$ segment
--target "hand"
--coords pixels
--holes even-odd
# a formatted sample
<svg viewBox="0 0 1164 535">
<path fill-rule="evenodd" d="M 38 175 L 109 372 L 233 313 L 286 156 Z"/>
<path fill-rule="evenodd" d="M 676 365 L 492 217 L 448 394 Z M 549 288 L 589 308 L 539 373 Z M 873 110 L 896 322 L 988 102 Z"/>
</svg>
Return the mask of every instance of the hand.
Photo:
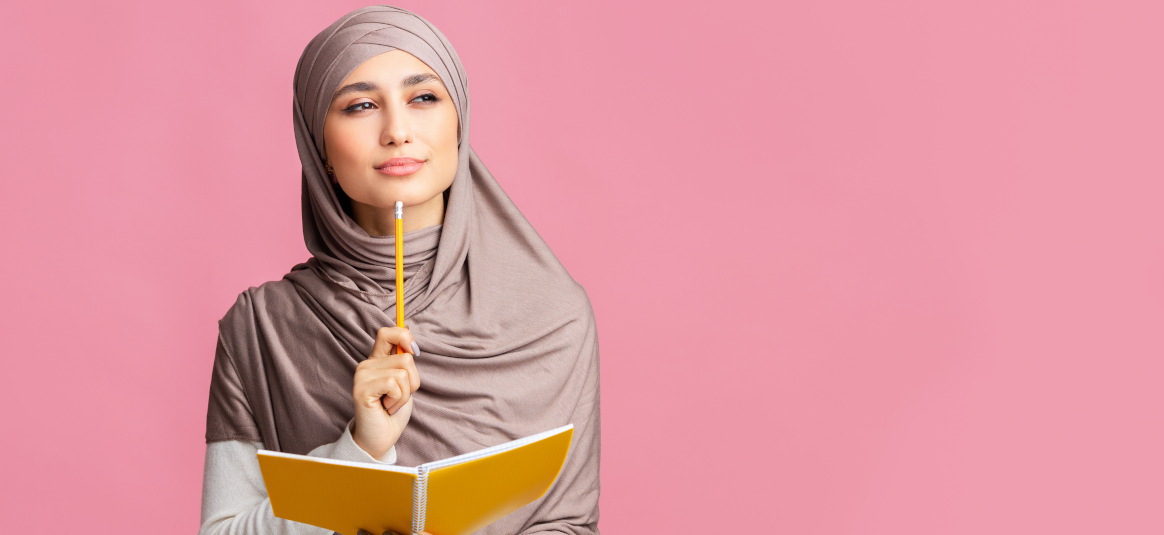
<svg viewBox="0 0 1164 535">
<path fill-rule="evenodd" d="M 358 365 L 354 374 L 353 399 L 355 410 L 355 421 L 352 432 L 353 441 L 363 450 L 378 459 L 388 452 L 402 433 L 410 417 L 413 406 L 411 396 L 420 386 L 420 379 L 411 353 L 390 354 L 393 344 L 411 351 L 415 344 L 413 338 L 406 328 L 396 327 L 385 327 L 378 330 L 376 341 L 369 357 Z"/>
</svg>

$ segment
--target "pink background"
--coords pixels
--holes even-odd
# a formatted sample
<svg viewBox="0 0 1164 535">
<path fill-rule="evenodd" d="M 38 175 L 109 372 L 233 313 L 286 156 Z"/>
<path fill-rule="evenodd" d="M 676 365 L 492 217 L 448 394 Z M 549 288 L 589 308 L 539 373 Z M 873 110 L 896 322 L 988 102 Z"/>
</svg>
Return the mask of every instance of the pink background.
<svg viewBox="0 0 1164 535">
<path fill-rule="evenodd" d="M 472 145 L 574 276 L 589 290 L 599 321 L 603 378 L 602 527 L 607 533 L 772 532 L 804 534 L 1164 533 L 1164 39 L 1160 2 L 1022 2 L 657 2 L 401 2 L 436 24 L 455 44 L 469 75 L 473 109 Z M 306 257 L 300 226 L 299 167 L 291 127 L 291 80 L 298 55 L 314 34 L 360 2 L 5 2 L 0 10 L 3 265 L 0 515 L 8 532 L 192 533 L 198 528 L 207 392 L 218 320 L 244 288 L 272 280 Z"/>
</svg>

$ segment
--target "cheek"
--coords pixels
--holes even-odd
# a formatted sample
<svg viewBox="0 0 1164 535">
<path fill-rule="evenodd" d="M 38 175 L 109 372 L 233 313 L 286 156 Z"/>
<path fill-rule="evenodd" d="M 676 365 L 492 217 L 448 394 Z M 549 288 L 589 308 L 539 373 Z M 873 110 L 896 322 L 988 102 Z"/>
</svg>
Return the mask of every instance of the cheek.
<svg viewBox="0 0 1164 535">
<path fill-rule="evenodd" d="M 444 145 L 446 149 L 451 155 L 454 168 L 456 165 L 456 160 L 458 151 L 459 129 L 455 108 L 451 111 L 449 120 L 444 131 L 446 134 L 444 141 Z"/>
<path fill-rule="evenodd" d="M 358 128 L 349 125 L 344 127 L 336 126 L 325 130 L 325 143 L 330 163 L 337 168 L 347 168 L 360 165 L 367 151 L 364 140 L 366 136 L 361 133 Z"/>
<path fill-rule="evenodd" d="M 445 181 L 451 182 L 455 174 L 458 162 L 458 144 L 456 112 L 454 107 L 447 115 L 441 118 L 439 131 L 435 132 L 433 149 L 439 156 L 443 173 L 448 175 L 441 178 Z"/>
</svg>

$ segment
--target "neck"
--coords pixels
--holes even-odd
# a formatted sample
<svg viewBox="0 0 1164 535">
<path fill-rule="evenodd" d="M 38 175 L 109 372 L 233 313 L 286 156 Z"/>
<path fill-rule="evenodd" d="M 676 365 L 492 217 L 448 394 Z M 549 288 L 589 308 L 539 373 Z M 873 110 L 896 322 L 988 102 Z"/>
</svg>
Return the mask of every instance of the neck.
<svg viewBox="0 0 1164 535">
<path fill-rule="evenodd" d="M 353 217 L 357 224 L 371 236 L 392 236 L 395 232 L 395 222 L 394 209 L 390 206 L 386 208 L 365 204 L 352 200 L 351 205 Z M 442 224 L 445 210 L 443 194 L 439 194 L 431 199 L 421 204 L 410 206 L 405 206 L 403 210 L 403 232 L 408 232 Z"/>
</svg>

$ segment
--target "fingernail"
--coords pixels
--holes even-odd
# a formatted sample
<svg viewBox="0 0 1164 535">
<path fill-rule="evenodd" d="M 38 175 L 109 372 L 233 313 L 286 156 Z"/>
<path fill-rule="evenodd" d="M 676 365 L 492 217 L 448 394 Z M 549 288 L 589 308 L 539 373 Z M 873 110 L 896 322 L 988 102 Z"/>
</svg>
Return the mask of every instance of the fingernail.
<svg viewBox="0 0 1164 535">
<path fill-rule="evenodd" d="M 411 346 L 413 350 L 413 355 L 415 356 L 419 356 L 420 352 L 419 347 L 416 341 L 413 341 L 411 345 Z"/>
<path fill-rule="evenodd" d="M 358 530 L 358 535 L 370 535 L 370 533 L 362 529 Z"/>
</svg>

